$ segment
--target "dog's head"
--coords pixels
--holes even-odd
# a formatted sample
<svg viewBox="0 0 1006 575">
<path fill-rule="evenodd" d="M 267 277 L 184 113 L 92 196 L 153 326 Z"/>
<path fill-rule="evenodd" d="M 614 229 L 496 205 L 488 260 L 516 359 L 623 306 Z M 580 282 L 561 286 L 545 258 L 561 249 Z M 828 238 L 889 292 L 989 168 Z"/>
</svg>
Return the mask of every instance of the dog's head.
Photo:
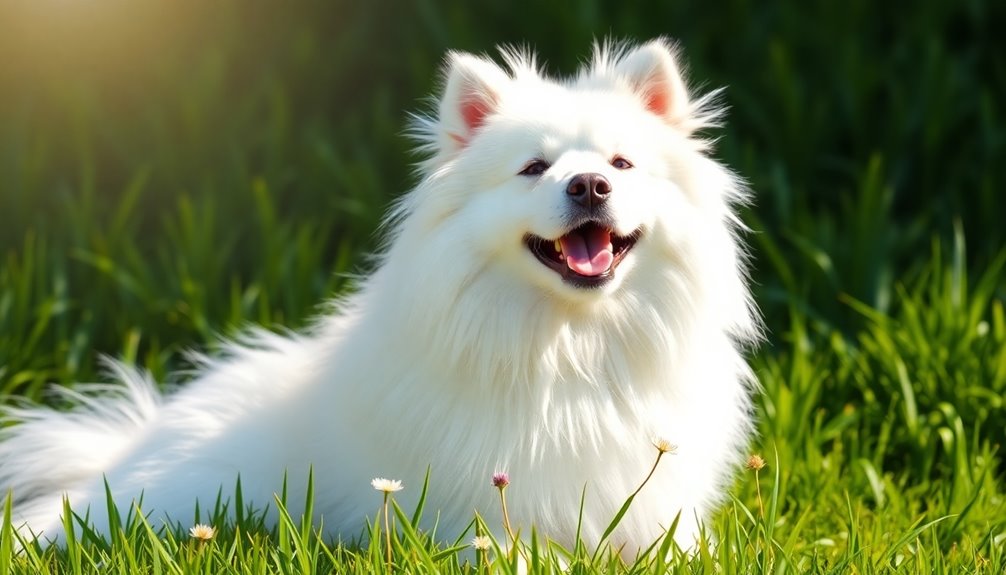
<svg viewBox="0 0 1006 575">
<path fill-rule="evenodd" d="M 653 276 L 674 267 L 679 275 L 705 275 L 703 258 L 717 259 L 725 274 L 737 277 L 738 265 L 730 202 L 742 196 L 741 187 L 727 170 L 706 156 L 708 141 L 695 137 L 695 131 L 712 123 L 717 116 L 711 97 L 691 99 L 671 46 L 660 39 L 634 48 L 612 45 L 596 46 L 592 60 L 569 80 L 550 80 L 539 71 L 531 55 L 504 50 L 505 68 L 486 58 L 455 52 L 448 57 L 446 82 L 436 118 L 417 118 L 418 134 L 428 158 L 422 165 L 423 181 L 400 210 L 420 220 L 417 224 L 451 239 L 454 261 L 474 260 L 465 268 L 496 276 L 559 300 L 574 303 L 602 301 L 633 286 L 648 286 L 650 292 L 663 291 Z"/>
</svg>

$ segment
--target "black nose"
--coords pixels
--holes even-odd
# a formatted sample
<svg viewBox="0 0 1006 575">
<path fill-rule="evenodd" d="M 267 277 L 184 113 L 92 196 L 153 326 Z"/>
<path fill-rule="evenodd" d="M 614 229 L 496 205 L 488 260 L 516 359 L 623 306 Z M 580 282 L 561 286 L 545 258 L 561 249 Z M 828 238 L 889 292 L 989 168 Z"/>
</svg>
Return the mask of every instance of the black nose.
<svg viewBox="0 0 1006 575">
<path fill-rule="evenodd" d="M 603 175 L 596 173 L 586 173 L 577 175 L 572 178 L 567 186 L 566 192 L 572 200 L 584 207 L 589 208 L 602 204 L 611 192 L 611 184 Z"/>
</svg>

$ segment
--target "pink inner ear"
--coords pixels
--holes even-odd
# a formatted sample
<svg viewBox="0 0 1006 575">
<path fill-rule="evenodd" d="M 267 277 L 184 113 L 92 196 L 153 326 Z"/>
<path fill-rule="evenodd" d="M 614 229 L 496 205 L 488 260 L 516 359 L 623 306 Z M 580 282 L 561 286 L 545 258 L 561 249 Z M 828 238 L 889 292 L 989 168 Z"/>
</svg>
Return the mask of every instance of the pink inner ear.
<svg viewBox="0 0 1006 575">
<path fill-rule="evenodd" d="M 460 112 L 465 124 L 470 132 L 479 127 L 484 121 L 490 110 L 489 103 L 473 94 L 463 100 L 461 104 Z"/>
<path fill-rule="evenodd" d="M 656 114 L 664 117 L 670 109 L 670 96 L 667 89 L 664 85 L 654 83 L 650 88 L 645 95 L 645 104 L 647 109 Z"/>
</svg>

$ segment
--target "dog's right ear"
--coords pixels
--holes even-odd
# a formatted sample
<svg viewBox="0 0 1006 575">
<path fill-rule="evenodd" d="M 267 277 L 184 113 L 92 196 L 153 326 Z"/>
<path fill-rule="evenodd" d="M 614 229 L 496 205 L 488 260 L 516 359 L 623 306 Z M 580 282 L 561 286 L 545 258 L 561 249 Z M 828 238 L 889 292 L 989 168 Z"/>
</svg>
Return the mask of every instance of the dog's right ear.
<svg viewBox="0 0 1006 575">
<path fill-rule="evenodd" d="M 439 126 L 441 151 L 453 152 L 466 146 L 472 137 L 490 115 L 496 111 L 501 91 L 510 80 L 509 76 L 492 61 L 465 53 L 451 52 L 447 59 L 447 79 L 445 89 L 439 105 Z"/>
</svg>

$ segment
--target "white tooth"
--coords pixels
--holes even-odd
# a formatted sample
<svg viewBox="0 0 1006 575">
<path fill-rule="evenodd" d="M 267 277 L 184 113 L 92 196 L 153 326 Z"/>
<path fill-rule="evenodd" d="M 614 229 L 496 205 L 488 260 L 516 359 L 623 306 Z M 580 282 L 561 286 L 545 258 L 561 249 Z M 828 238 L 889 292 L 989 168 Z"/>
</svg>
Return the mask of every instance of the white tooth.
<svg viewBox="0 0 1006 575">
<path fill-rule="evenodd" d="M 555 242 L 554 246 L 556 251 L 561 254 L 562 252 L 561 244 L 559 240 L 555 240 Z"/>
</svg>

